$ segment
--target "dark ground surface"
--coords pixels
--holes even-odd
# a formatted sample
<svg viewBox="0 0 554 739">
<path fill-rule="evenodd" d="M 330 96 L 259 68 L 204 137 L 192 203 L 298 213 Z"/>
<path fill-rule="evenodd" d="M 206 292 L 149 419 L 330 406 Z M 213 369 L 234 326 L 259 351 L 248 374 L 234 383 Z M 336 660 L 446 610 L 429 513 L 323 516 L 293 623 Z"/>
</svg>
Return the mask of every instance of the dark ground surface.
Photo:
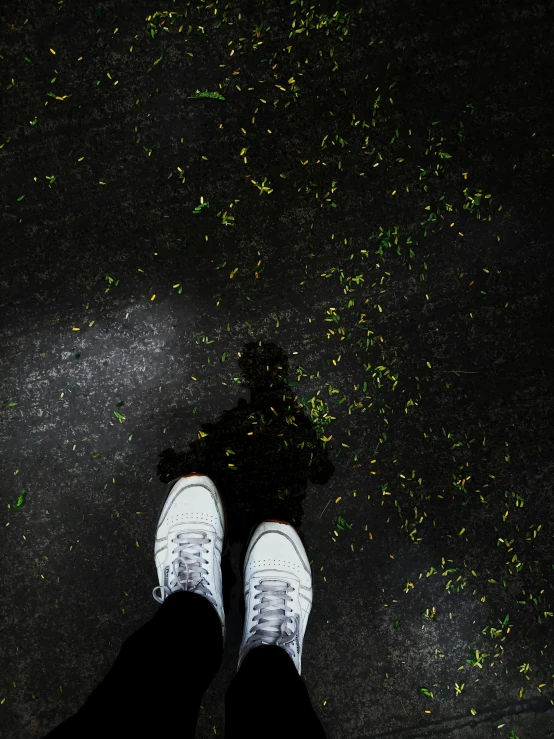
<svg viewBox="0 0 554 739">
<path fill-rule="evenodd" d="M 215 478 L 231 511 L 229 642 L 220 676 L 206 695 L 198 726 L 199 738 L 224 732 L 223 693 L 236 668 L 240 629 L 236 578 L 241 539 L 252 520 L 276 510 L 298 524 L 313 562 L 315 597 L 305 645 L 303 674 L 329 737 L 428 737 L 537 739 L 554 735 L 552 336 L 552 88 L 552 3 L 316 3 L 171 4 L 50 2 L 5 5 L 1 13 L 1 430 L 2 507 L 0 631 L 0 735 L 12 738 L 40 737 L 79 708 L 112 663 L 124 639 L 155 613 L 153 539 L 166 481 L 195 468 Z M 186 663 L 186 640 L 160 633 L 160 644 Z M 217 92 L 226 99 L 188 99 L 197 91 Z"/>
</svg>

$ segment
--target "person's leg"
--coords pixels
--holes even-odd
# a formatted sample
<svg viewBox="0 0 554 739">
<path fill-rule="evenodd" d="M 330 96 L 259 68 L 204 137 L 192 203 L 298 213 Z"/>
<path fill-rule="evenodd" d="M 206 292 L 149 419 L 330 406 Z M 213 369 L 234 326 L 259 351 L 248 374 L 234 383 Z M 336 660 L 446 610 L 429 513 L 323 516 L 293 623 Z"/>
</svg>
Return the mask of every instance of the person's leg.
<svg viewBox="0 0 554 739">
<path fill-rule="evenodd" d="M 262 646 L 250 651 L 242 663 L 226 694 L 225 705 L 225 739 L 259 739 L 260 735 L 266 739 L 325 739 L 325 733 L 319 720 L 312 707 L 308 691 L 291 658 L 280 646 Z"/>
<path fill-rule="evenodd" d="M 305 739 L 324 739 L 325 733 L 311 705 L 308 693 L 301 675 L 301 662 L 304 634 L 311 609 L 313 596 L 311 571 L 308 557 L 299 535 L 290 524 L 276 521 L 265 521 L 253 532 L 246 551 L 244 573 L 245 619 L 243 637 L 239 654 L 239 670 L 226 695 L 226 739 L 253 739 L 262 736 L 266 739 Z"/>
<path fill-rule="evenodd" d="M 197 719 L 202 696 L 218 670 L 221 662 L 223 644 L 221 622 L 216 611 L 206 598 L 195 593 L 179 591 L 169 596 L 152 619 L 126 640 L 112 667 L 104 679 L 95 689 L 79 712 L 48 734 L 47 739 L 124 736 L 153 737 L 160 730 L 177 739 L 194 739 Z"/>
<path fill-rule="evenodd" d="M 193 739 L 201 697 L 220 664 L 225 633 L 225 617 L 223 604 L 221 560 L 225 530 L 225 520 L 222 501 L 214 482 L 204 474 L 192 473 L 172 482 L 159 517 L 154 547 L 159 584 L 153 591 L 154 599 L 163 604 L 154 618 L 126 641 L 110 672 L 89 698 L 82 709 L 52 732 L 48 738 L 118 736 L 152 737 L 154 731 L 171 732 L 172 736 Z"/>
</svg>

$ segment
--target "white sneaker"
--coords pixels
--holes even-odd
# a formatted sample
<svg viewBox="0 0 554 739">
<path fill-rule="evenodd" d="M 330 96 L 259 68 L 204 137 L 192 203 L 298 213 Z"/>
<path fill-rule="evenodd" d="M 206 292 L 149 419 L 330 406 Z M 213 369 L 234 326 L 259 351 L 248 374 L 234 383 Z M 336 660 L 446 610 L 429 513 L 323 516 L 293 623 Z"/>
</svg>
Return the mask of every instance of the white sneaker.
<svg viewBox="0 0 554 739">
<path fill-rule="evenodd" d="M 239 668 L 245 656 L 252 648 L 262 645 L 274 645 L 282 647 L 293 660 L 299 674 L 301 674 L 301 658 L 304 634 L 312 604 L 313 591 L 310 564 L 300 537 L 292 525 L 283 522 L 265 521 L 257 527 L 251 536 L 246 555 L 244 570 L 245 616 L 243 636 L 239 654 Z"/>
<path fill-rule="evenodd" d="M 221 498 L 215 485 L 210 478 L 199 473 L 192 473 L 177 480 L 167 497 L 159 518 L 155 544 L 155 559 L 160 585 L 153 589 L 154 599 L 161 603 L 172 593 L 180 590 L 194 592 L 206 597 L 216 609 L 222 624 L 222 633 L 225 640 L 225 617 L 223 604 L 221 560 L 225 530 L 225 516 Z"/>
</svg>

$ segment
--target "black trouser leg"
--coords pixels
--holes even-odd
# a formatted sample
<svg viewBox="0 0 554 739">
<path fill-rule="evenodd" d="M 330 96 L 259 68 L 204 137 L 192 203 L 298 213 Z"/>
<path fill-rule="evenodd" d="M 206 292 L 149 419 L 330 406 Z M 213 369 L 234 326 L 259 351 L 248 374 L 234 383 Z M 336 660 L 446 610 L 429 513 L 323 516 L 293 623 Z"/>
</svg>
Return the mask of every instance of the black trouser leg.
<svg viewBox="0 0 554 739">
<path fill-rule="evenodd" d="M 226 694 L 225 739 L 306 739 L 325 739 L 325 734 L 321 724 L 312 707 L 306 686 L 289 655 L 281 647 L 261 645 L 252 649 L 244 659 Z"/>
<path fill-rule="evenodd" d="M 125 641 L 115 662 L 103 681 L 98 685 L 79 712 L 57 727 L 46 739 L 122 737 L 153 737 L 159 732 L 176 739 L 194 739 L 201 698 L 220 666 L 222 655 L 221 623 L 213 606 L 203 596 L 188 592 L 176 592 L 169 596 L 152 619 Z"/>
</svg>

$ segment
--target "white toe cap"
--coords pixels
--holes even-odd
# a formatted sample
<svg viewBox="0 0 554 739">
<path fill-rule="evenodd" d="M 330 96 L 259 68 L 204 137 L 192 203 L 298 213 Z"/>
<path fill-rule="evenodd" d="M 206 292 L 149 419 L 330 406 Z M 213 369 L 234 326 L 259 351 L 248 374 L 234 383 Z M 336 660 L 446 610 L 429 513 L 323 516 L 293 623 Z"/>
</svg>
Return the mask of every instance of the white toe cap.
<svg viewBox="0 0 554 739">
<path fill-rule="evenodd" d="M 271 521 L 265 521 L 253 532 L 247 554 L 245 565 L 245 583 L 255 573 L 266 570 L 277 571 L 281 570 L 289 572 L 297 577 L 302 584 L 308 586 L 311 582 L 311 572 L 308 558 L 301 540 L 294 528 L 290 525 Z"/>
<path fill-rule="evenodd" d="M 177 524 L 184 523 L 191 523 L 208 524 L 215 529 L 218 534 L 223 535 L 224 517 L 222 503 L 217 490 L 210 477 L 195 475 L 180 478 L 172 488 L 164 505 L 159 519 L 158 530 L 167 530 Z"/>
</svg>

